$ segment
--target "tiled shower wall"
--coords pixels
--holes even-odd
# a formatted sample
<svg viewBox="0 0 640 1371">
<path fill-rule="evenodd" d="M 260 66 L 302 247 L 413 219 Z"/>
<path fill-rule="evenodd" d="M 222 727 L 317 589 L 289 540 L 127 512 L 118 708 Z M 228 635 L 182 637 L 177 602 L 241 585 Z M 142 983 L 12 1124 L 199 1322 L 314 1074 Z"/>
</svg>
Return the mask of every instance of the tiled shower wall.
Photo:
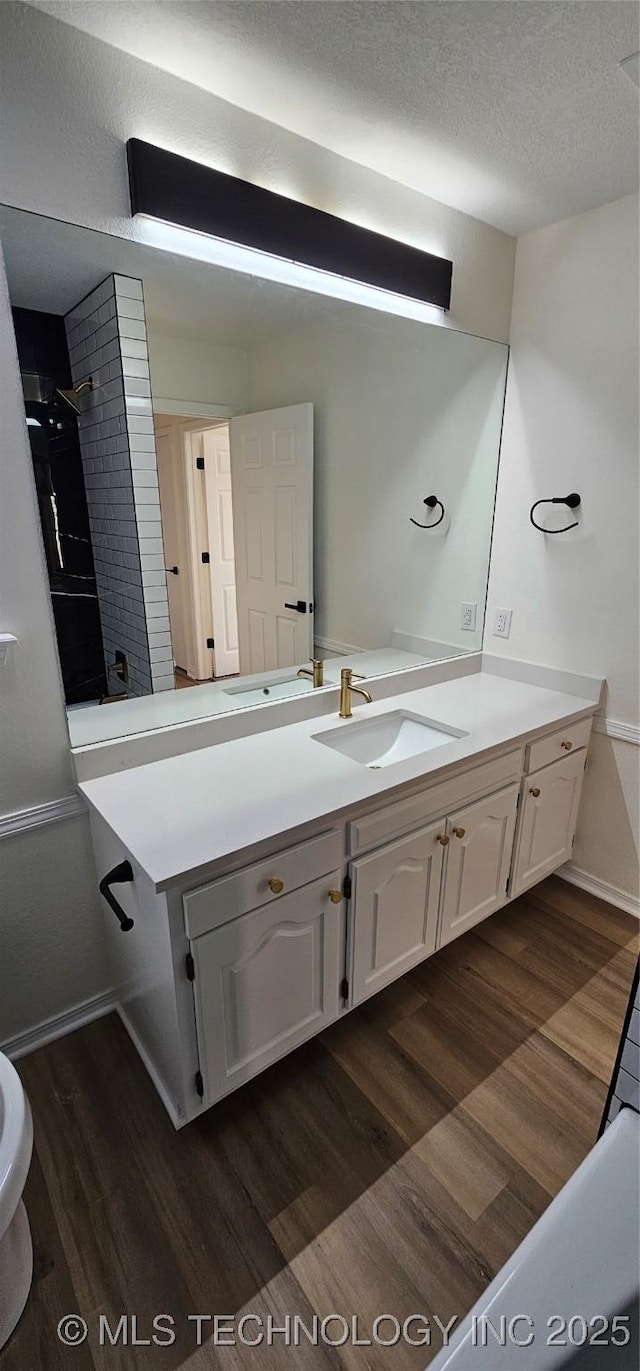
<svg viewBox="0 0 640 1371">
<path fill-rule="evenodd" d="M 78 423 L 100 611 L 106 668 L 114 663 L 117 649 L 125 653 L 129 667 L 128 693 L 138 695 L 174 688 L 174 680 L 148 360 L 147 341 L 142 281 L 117 275 L 109 277 L 67 314 L 65 321 L 73 385 L 90 376 L 95 389 L 83 393 Z M 118 676 L 111 672 L 108 688 L 115 693 L 123 689 Z"/>
</svg>

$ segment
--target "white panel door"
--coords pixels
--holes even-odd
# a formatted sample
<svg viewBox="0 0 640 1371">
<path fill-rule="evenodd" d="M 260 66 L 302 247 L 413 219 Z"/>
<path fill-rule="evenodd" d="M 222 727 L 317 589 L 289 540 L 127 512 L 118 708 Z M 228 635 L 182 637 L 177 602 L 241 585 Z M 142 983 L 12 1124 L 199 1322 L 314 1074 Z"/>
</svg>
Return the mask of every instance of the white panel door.
<svg viewBox="0 0 640 1371">
<path fill-rule="evenodd" d="M 443 893 L 441 925 L 438 946 L 446 944 L 491 914 L 506 903 L 506 888 L 511 862 L 517 805 L 518 787 L 514 786 L 458 812 L 447 821 L 446 833 L 449 837 Z"/>
<path fill-rule="evenodd" d="M 172 426 L 156 426 L 155 434 L 158 481 L 166 571 L 157 574 L 158 582 L 166 576 L 172 646 L 175 664 L 187 672 L 189 662 L 188 643 L 189 628 L 188 609 L 183 599 L 188 593 L 187 539 L 184 488 L 180 453 L 176 444 Z"/>
<path fill-rule="evenodd" d="M 510 893 L 515 896 L 549 874 L 571 858 L 586 756 L 583 750 L 555 763 L 527 778 L 523 781 L 515 864 Z"/>
<path fill-rule="evenodd" d="M 195 965 L 194 983 L 199 1054 L 208 1102 L 234 1089 L 332 1022 L 339 1015 L 344 946 L 344 905 L 331 902 L 329 891 L 340 887 L 341 873 L 337 870 L 327 876 L 195 939 L 191 944 Z"/>
<path fill-rule="evenodd" d="M 204 431 L 202 436 L 205 465 L 205 480 L 211 589 L 214 647 L 215 677 L 237 674 L 239 669 L 238 631 L 237 620 L 229 429 L 225 425 Z"/>
<path fill-rule="evenodd" d="M 240 673 L 244 674 L 297 665 L 313 656 L 313 607 L 312 564 L 313 406 L 309 403 L 234 418 L 229 422 L 230 439 Z"/>
<path fill-rule="evenodd" d="M 435 951 L 441 874 L 444 849 L 438 839 L 445 825 L 435 824 L 352 863 L 353 936 L 352 1003 L 358 1004 Z"/>
</svg>

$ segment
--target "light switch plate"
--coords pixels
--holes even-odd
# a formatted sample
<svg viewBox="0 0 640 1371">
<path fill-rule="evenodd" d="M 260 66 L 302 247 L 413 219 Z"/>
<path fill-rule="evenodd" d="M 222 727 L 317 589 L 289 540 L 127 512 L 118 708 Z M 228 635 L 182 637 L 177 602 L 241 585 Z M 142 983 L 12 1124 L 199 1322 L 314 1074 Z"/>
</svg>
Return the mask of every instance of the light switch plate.
<svg viewBox="0 0 640 1371">
<path fill-rule="evenodd" d="M 493 632 L 493 636 L 509 639 L 512 617 L 513 612 L 511 608 L 498 608 L 494 611 Z"/>
<path fill-rule="evenodd" d="M 477 618 L 477 603 L 473 602 L 462 602 L 461 607 L 460 629 L 467 631 L 475 631 Z"/>
</svg>

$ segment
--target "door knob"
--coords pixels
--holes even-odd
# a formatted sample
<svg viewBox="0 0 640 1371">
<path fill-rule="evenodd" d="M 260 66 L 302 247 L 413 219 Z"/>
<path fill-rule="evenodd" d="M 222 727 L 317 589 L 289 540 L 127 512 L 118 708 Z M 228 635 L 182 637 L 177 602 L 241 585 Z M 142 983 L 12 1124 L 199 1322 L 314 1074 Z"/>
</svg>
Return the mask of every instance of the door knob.
<svg viewBox="0 0 640 1371">
<path fill-rule="evenodd" d="M 529 792 L 534 798 L 538 798 L 540 796 L 541 792 L 539 787 L 532 787 Z"/>
<path fill-rule="evenodd" d="M 462 839 L 465 835 L 466 830 L 462 827 L 453 827 L 453 833 L 457 838 Z"/>
<path fill-rule="evenodd" d="M 179 575 L 179 566 L 175 565 L 171 567 L 165 567 L 165 571 L 170 574 Z"/>
<path fill-rule="evenodd" d="M 271 892 L 276 895 L 281 893 L 284 888 L 284 882 L 279 878 L 273 877 L 268 880 L 268 885 Z"/>
<path fill-rule="evenodd" d="M 294 603 L 285 602 L 284 607 L 295 611 L 304 615 L 307 611 L 307 603 L 303 600 L 299 600 Z"/>
<path fill-rule="evenodd" d="M 449 835 L 443 834 L 438 834 L 437 837 L 437 841 L 444 847 L 448 845 L 450 841 Z"/>
<path fill-rule="evenodd" d="M 561 746 L 564 750 L 568 751 L 572 749 L 573 744 L 571 740 L 562 741 Z"/>
<path fill-rule="evenodd" d="M 341 902 L 343 898 L 342 892 L 337 889 L 331 889 L 329 892 L 329 898 L 333 904 L 337 904 Z"/>
</svg>

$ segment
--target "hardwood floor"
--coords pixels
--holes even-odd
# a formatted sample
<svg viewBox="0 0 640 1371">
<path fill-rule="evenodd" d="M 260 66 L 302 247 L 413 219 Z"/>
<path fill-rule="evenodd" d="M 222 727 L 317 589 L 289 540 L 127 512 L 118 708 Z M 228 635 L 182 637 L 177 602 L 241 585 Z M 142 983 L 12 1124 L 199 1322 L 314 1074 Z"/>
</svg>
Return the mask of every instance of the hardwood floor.
<svg viewBox="0 0 640 1371">
<path fill-rule="evenodd" d="M 111 1015 L 17 1063 L 33 1108 L 36 1147 L 25 1197 L 34 1237 L 35 1280 L 27 1311 L 0 1359 L 1 1371 L 116 1368 L 290 1368 L 418 1371 L 441 1348 L 436 1325 L 431 1345 L 313 1347 L 302 1333 L 296 1348 L 274 1331 L 273 1346 L 212 1346 L 212 1323 L 202 1323 L 202 1347 L 188 1314 L 255 1315 L 282 1328 L 287 1316 L 358 1316 L 358 1336 L 369 1337 L 377 1315 L 462 1317 L 595 1142 L 633 973 L 638 922 L 554 877 L 441 952 L 176 1135 L 119 1019 Z M 99 1346 L 99 1313 L 115 1328 L 122 1314 L 137 1315 L 137 1339 L 152 1337 L 154 1314 L 172 1315 L 174 1344 L 133 1346 L 129 1321 L 129 1345 Z M 57 1338 L 57 1323 L 66 1313 L 79 1313 L 90 1327 L 87 1342 L 70 1350 Z M 336 1342 L 342 1327 L 334 1322 L 325 1331 Z M 259 1336 L 256 1322 L 244 1326 L 247 1339 Z M 386 1322 L 378 1334 L 391 1339 L 394 1326 Z M 417 1343 L 421 1324 L 408 1330 Z"/>
</svg>

